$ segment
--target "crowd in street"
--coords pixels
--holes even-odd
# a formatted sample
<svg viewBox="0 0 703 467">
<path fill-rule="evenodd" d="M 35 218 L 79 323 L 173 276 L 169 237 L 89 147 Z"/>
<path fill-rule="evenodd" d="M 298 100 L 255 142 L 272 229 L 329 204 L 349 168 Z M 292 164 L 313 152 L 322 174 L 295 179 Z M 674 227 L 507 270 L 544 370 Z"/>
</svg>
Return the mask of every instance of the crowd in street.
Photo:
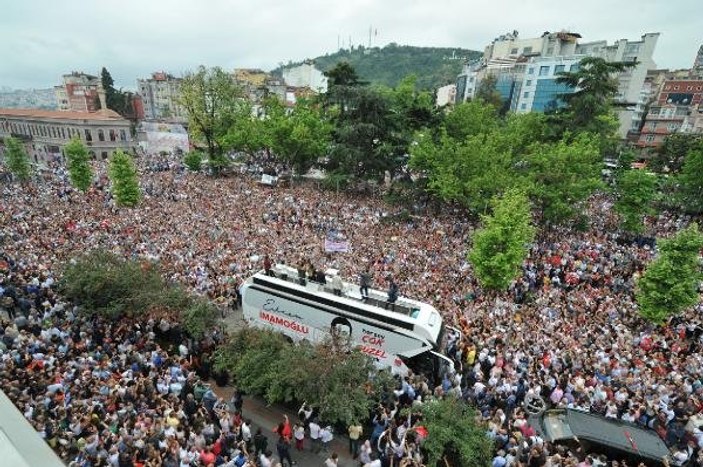
<svg viewBox="0 0 703 467">
<path fill-rule="evenodd" d="M 416 446 L 400 443 L 410 424 L 399 418 L 398 403 L 414 405 L 433 397 L 460 397 L 477 406 L 495 446 L 494 467 L 611 465 L 598 456 L 546 443 L 527 424 L 522 402 L 540 396 L 549 406 L 575 408 L 634 423 L 655 431 L 673 451 L 673 463 L 703 463 L 703 366 L 701 304 L 662 327 L 652 327 L 639 318 L 633 296 L 635 283 L 654 253 L 651 242 L 622 241 L 611 227 L 614 221 L 607 198 L 594 198 L 589 207 L 591 223 L 586 232 L 555 228 L 541 234 L 531 249 L 520 276 L 505 294 L 484 293 L 475 278 L 465 255 L 475 226 L 455 211 L 399 217 L 398 209 L 375 199 L 324 192 L 302 182 L 286 188 L 266 188 L 244 174 L 219 178 L 185 172 L 172 160 L 142 168 L 143 199 L 137 209 L 117 209 L 110 196 L 103 168 L 87 195 L 72 190 L 64 170 L 57 167 L 40 182 L 27 186 L 3 185 L 0 201 L 0 298 L 15 314 L 2 331 L 0 382 L 6 392 L 47 441 L 67 461 L 81 466 L 232 465 L 241 453 L 255 448 L 244 438 L 246 420 L 234 418 L 211 394 L 195 396 L 202 367 L 195 357 L 215 344 L 215 339 L 186 345 L 174 356 L 159 346 L 160 317 L 147 322 L 111 322 L 81 317 L 53 291 L 61 266 L 79 252 L 102 247 L 126 257 L 158 262 L 171 279 L 223 305 L 234 304 L 241 281 L 260 269 L 266 254 L 274 262 L 296 265 L 303 259 L 319 270 L 336 268 L 347 281 L 354 282 L 368 269 L 372 288 L 385 289 L 392 278 L 401 295 L 432 303 L 463 335 L 448 349 L 458 368 L 435 387 L 419 376 L 404 381 L 374 420 L 374 428 L 353 447 L 363 463 L 376 467 L 382 462 L 372 458 L 382 434 L 386 433 L 385 449 L 402 457 L 416 455 Z M 687 225 L 690 219 L 662 214 L 647 227 L 653 235 L 666 236 Z M 350 253 L 325 253 L 322 240 L 331 228 L 341 232 L 351 245 Z"/>
</svg>

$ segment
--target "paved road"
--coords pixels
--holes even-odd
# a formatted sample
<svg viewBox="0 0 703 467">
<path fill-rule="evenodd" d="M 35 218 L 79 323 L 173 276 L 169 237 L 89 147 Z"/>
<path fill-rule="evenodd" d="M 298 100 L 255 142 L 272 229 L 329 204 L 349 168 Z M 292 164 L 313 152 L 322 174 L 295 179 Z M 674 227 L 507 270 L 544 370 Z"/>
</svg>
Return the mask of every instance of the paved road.
<svg viewBox="0 0 703 467">
<path fill-rule="evenodd" d="M 278 438 L 272 431 L 283 419 L 283 415 L 288 414 L 291 424 L 298 420 L 297 414 L 284 407 L 276 405 L 270 406 L 262 399 L 252 396 L 244 396 L 243 412 L 244 417 L 252 420 L 252 434 L 260 427 L 267 436 L 269 441 L 268 446 L 277 458 L 275 446 Z M 310 441 L 306 437 L 305 448 L 302 452 L 291 449 L 291 458 L 301 467 L 323 467 L 328 454 L 324 453 L 315 454 L 310 451 Z M 348 448 L 348 438 L 343 434 L 336 434 L 330 445 L 330 452 L 337 452 L 339 459 L 338 467 L 358 467 L 359 463 L 351 458 Z M 243 322 L 242 309 L 230 312 L 223 321 L 228 332 L 234 332 L 242 327 Z M 232 394 L 232 387 L 219 387 L 211 382 L 214 391 L 226 401 L 230 399 Z"/>
<path fill-rule="evenodd" d="M 283 420 L 283 415 L 287 414 L 292 424 L 298 419 L 296 414 L 286 408 L 277 405 L 269 406 L 261 398 L 250 396 L 244 396 L 243 412 L 244 417 L 252 420 L 252 433 L 255 433 L 257 428 L 262 428 L 262 432 L 267 435 L 269 441 L 268 446 L 277 458 L 275 446 L 278 438 L 272 430 Z M 310 441 L 306 438 L 304 451 L 297 451 L 291 448 L 291 458 L 301 467 L 323 467 L 328 454 L 324 453 L 315 454 L 310 451 Z M 351 458 L 348 449 L 348 440 L 346 436 L 336 435 L 330 445 L 330 452 L 337 452 L 339 456 L 338 467 L 358 467 L 359 463 Z M 218 387 L 211 381 L 213 388 L 217 395 L 228 401 L 231 396 L 232 387 Z"/>
</svg>

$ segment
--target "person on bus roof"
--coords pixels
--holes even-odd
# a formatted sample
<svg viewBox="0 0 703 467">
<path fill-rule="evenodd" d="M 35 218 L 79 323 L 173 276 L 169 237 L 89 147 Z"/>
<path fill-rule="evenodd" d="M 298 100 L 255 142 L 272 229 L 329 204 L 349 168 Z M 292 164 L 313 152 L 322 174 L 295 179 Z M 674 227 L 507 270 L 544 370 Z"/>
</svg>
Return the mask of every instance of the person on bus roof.
<svg viewBox="0 0 703 467">
<path fill-rule="evenodd" d="M 391 305 L 391 309 L 394 310 L 394 305 L 397 300 L 398 296 L 398 286 L 395 282 L 393 278 L 389 278 L 389 282 L 388 296 L 387 303 Z"/>
<path fill-rule="evenodd" d="M 360 275 L 360 293 L 363 299 L 368 299 L 368 290 L 371 283 L 371 275 L 367 267 Z"/>
</svg>

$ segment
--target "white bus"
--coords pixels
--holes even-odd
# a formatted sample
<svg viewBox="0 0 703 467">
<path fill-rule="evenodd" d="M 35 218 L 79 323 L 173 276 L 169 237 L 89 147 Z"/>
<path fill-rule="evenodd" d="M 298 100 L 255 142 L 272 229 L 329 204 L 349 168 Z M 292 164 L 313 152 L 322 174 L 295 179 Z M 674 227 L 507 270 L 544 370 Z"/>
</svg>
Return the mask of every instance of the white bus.
<svg viewBox="0 0 703 467">
<path fill-rule="evenodd" d="M 324 340 L 333 330 L 347 336 L 352 344 L 376 360 L 378 366 L 389 367 L 397 374 L 405 374 L 408 368 L 436 378 L 445 371 L 453 367 L 453 362 L 441 353 L 445 348 L 445 326 L 439 312 L 431 305 L 399 296 L 392 309 L 386 309 L 387 293 L 369 288 L 369 298 L 363 301 L 358 286 L 344 281 L 341 296 L 335 295 L 329 283 L 337 271 L 329 270 L 326 274 L 327 284 L 300 280 L 296 269 L 283 265 L 277 265 L 272 269 L 274 276 L 268 276 L 262 270 L 245 281 L 241 288 L 244 318 L 250 325 L 282 332 L 294 341 L 307 340 L 314 343 Z"/>
</svg>

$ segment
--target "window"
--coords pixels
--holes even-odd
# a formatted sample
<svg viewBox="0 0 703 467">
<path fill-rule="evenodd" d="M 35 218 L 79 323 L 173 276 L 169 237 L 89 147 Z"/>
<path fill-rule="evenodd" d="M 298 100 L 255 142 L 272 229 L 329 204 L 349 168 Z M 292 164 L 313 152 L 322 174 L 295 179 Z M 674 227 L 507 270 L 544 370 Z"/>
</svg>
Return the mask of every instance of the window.
<svg viewBox="0 0 703 467">
<path fill-rule="evenodd" d="M 548 56 L 549 56 L 553 55 L 554 51 L 554 47 L 548 47 L 546 54 Z"/>
<path fill-rule="evenodd" d="M 571 72 L 575 72 L 579 70 L 580 66 L 578 63 L 575 63 L 570 66 L 570 70 Z"/>
<path fill-rule="evenodd" d="M 108 131 L 110 132 L 109 133 L 110 141 L 116 141 L 117 138 L 116 131 L 112 129 Z"/>
<path fill-rule="evenodd" d="M 649 127 L 651 130 L 655 130 L 657 127 L 657 123 L 659 122 L 654 121 L 652 122 L 650 122 Z"/>
<path fill-rule="evenodd" d="M 96 160 L 96 156 L 95 152 L 91 150 L 90 152 L 89 150 L 89 154 L 92 160 Z M 87 129 L 86 131 L 88 131 Z"/>
<path fill-rule="evenodd" d="M 66 139 L 66 135 L 65 130 L 62 126 L 61 131 L 61 135 L 62 139 Z"/>
<path fill-rule="evenodd" d="M 528 54 L 532 52 L 532 47 L 524 47 L 523 52 L 523 54 Z"/>
<path fill-rule="evenodd" d="M 108 153 L 107 151 L 103 151 L 102 150 L 101 155 L 102 160 L 106 160 L 108 157 Z"/>
<path fill-rule="evenodd" d="M 516 55 L 518 52 L 518 48 L 512 48 L 511 51 L 511 55 Z"/>
<path fill-rule="evenodd" d="M 541 66 L 539 72 L 539 76 L 547 76 L 549 73 L 550 66 Z"/>
<path fill-rule="evenodd" d="M 527 86 L 531 86 L 532 84 L 532 80 L 527 80 L 525 84 Z"/>
<path fill-rule="evenodd" d="M 678 124 L 674 123 L 671 123 L 667 126 L 667 130 L 670 132 L 675 132 L 678 128 Z"/>
<path fill-rule="evenodd" d="M 565 65 L 556 65 L 555 68 L 554 73 L 557 74 L 561 73 L 565 71 Z"/>
<path fill-rule="evenodd" d="M 530 75 L 534 74 L 534 67 L 530 67 L 528 70 L 528 74 Z"/>
<path fill-rule="evenodd" d="M 687 89 L 689 91 L 693 90 L 693 86 L 687 86 L 686 90 Z"/>
<path fill-rule="evenodd" d="M 528 98 L 530 94 L 530 93 L 526 91 L 525 93 L 524 91 L 523 98 Z"/>
<path fill-rule="evenodd" d="M 90 142 L 92 141 L 92 137 L 91 130 L 89 129 L 85 129 L 84 132 L 85 136 L 85 140 L 88 142 Z"/>
<path fill-rule="evenodd" d="M 125 130 L 120 130 L 120 140 L 122 141 L 127 141 L 126 134 Z"/>
<path fill-rule="evenodd" d="M 99 129 L 98 132 L 98 137 L 99 141 L 105 141 L 105 137 L 104 132 L 102 129 Z"/>
<path fill-rule="evenodd" d="M 648 134 L 647 136 L 646 134 L 645 141 L 648 143 L 652 143 L 654 140 L 655 136 L 650 134 Z"/>
<path fill-rule="evenodd" d="M 521 104 L 521 110 L 526 110 L 526 103 L 522 103 L 524 104 Z"/>
</svg>

